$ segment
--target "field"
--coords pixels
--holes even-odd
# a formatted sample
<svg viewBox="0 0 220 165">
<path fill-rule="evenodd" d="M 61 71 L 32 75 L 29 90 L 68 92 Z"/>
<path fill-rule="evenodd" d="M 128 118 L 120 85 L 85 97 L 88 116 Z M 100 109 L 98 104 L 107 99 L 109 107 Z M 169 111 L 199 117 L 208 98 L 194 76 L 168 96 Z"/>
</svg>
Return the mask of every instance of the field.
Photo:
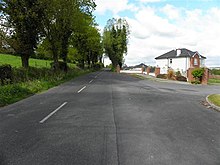
<svg viewBox="0 0 220 165">
<path fill-rule="evenodd" d="M 10 64 L 13 67 L 20 67 L 22 66 L 21 61 L 21 57 L 19 56 L 8 55 L 4 54 L 0 54 L 0 65 L 6 64 Z M 46 60 L 34 59 L 30 58 L 29 61 L 30 66 L 33 67 L 40 68 L 44 67 L 46 68 L 50 68 L 50 62 L 51 64 L 52 60 Z M 75 67 L 75 64 L 69 64 L 70 67 Z"/>
<path fill-rule="evenodd" d="M 0 65 L 6 64 L 10 64 L 13 67 L 19 67 L 23 66 L 21 64 L 21 57 L 19 56 L 8 55 L 4 54 L 0 54 Z M 50 63 L 53 61 L 45 60 L 34 59 L 30 58 L 29 62 L 30 66 L 34 67 L 43 68 L 41 67 L 46 67 L 46 68 L 50 67 Z"/>
</svg>

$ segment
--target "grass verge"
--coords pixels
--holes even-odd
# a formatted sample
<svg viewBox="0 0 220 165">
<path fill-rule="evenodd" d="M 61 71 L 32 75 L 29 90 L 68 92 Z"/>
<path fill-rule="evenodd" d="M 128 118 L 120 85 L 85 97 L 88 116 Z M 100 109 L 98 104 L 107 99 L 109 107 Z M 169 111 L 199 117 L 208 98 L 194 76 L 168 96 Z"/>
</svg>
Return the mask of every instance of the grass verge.
<svg viewBox="0 0 220 165">
<path fill-rule="evenodd" d="M 209 79 L 208 83 L 211 84 L 220 85 L 220 79 Z"/>
<path fill-rule="evenodd" d="M 53 73 L 48 69 L 44 69 L 45 73 L 46 74 L 42 75 L 37 79 L 31 79 L 34 77 L 30 75 L 30 79 L 26 81 L 22 82 L 22 81 L 17 83 L 1 86 L 0 87 L 0 107 L 11 104 L 28 97 L 34 94 L 39 93 L 55 86 L 62 84 L 62 83 L 84 74 L 91 72 L 89 70 L 85 71 L 77 69 L 70 69 L 68 73 L 62 72 Z M 35 73 L 37 74 L 36 68 L 33 73 L 33 70 L 31 74 Z M 40 73 L 42 73 L 42 69 L 39 69 Z"/>
<path fill-rule="evenodd" d="M 212 94 L 214 95 L 210 95 L 208 98 L 209 101 L 215 105 L 220 107 L 220 94 Z"/>
</svg>

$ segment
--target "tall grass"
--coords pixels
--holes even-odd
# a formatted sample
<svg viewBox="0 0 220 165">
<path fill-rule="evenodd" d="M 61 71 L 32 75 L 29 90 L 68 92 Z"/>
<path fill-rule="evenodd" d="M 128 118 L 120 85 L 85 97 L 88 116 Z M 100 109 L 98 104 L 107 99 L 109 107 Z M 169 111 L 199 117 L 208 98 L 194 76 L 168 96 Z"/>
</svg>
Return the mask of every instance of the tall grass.
<svg viewBox="0 0 220 165">
<path fill-rule="evenodd" d="M 88 70 L 86 71 L 78 69 L 70 69 L 67 73 L 62 71 L 56 72 L 50 69 L 46 68 L 31 68 L 27 69 L 21 68 L 13 68 L 13 84 L 3 85 L 5 86 L 0 86 L 0 106 L 4 106 L 18 101 L 36 93 L 38 93 L 47 90 L 52 87 L 56 86 L 64 82 L 81 75 L 85 74 L 89 72 Z"/>
</svg>

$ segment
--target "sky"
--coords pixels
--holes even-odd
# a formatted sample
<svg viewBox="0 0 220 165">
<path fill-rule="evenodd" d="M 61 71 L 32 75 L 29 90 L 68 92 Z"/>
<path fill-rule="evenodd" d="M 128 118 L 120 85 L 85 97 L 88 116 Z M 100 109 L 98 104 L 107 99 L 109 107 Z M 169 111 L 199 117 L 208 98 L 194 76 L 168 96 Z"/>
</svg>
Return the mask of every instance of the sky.
<svg viewBox="0 0 220 165">
<path fill-rule="evenodd" d="M 220 66 L 220 0 L 95 0 L 97 6 L 94 14 L 96 17 L 96 21 L 99 25 L 100 32 L 102 31 L 106 24 L 108 19 L 115 18 L 125 18 L 129 24 L 131 32 L 128 47 L 128 52 L 125 58 L 125 64 L 130 66 L 142 63 L 148 65 L 155 66 L 155 57 L 159 56 L 174 49 L 181 48 L 186 48 L 193 51 L 197 51 L 203 56 L 207 57 L 206 64 L 207 67 L 215 67 Z M 104 60 L 108 63 L 110 61 Z"/>
</svg>

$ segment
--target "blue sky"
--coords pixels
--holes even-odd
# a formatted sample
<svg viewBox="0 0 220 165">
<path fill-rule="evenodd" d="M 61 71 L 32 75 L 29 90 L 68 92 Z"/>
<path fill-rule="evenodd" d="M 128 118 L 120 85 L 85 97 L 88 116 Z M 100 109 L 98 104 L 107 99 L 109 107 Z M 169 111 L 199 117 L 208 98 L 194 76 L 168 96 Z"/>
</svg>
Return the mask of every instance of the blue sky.
<svg viewBox="0 0 220 165">
<path fill-rule="evenodd" d="M 156 64 L 154 58 L 166 52 L 176 48 L 187 48 L 193 51 L 197 51 L 201 54 L 207 57 L 206 66 L 220 66 L 220 51 L 217 43 L 220 43 L 220 0 L 96 0 L 97 8 L 95 12 L 96 20 L 102 30 L 108 19 L 115 17 L 115 18 L 122 17 L 126 19 L 130 26 L 131 33 L 127 56 L 125 56 L 125 63 L 129 65 L 134 65 L 144 61 L 145 64 L 152 65 Z"/>
</svg>

